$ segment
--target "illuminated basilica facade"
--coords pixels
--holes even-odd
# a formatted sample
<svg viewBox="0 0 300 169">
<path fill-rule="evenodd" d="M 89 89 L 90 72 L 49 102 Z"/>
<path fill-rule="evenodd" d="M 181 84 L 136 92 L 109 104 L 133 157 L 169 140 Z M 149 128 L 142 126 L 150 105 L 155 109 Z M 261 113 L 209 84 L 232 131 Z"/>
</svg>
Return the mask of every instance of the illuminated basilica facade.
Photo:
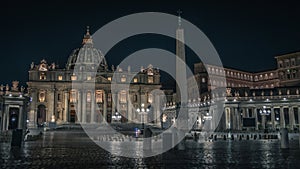
<svg viewBox="0 0 300 169">
<path fill-rule="evenodd" d="M 39 64 L 32 63 L 29 71 L 28 92 L 31 98 L 31 102 L 28 115 L 29 121 L 29 127 L 35 127 L 50 122 L 55 122 L 59 124 L 70 123 L 100 123 L 106 120 L 109 123 L 117 121 L 122 123 L 140 121 L 141 116 L 136 110 L 141 107 L 141 103 L 151 110 L 146 118 L 154 119 L 151 123 L 159 124 L 159 105 L 154 103 L 159 101 L 158 97 L 150 92 L 161 88 L 160 79 L 160 74 L 159 70 L 150 65 L 146 68 L 141 68 L 140 72 L 132 72 L 130 67 L 124 68 L 111 66 L 109 67 L 101 51 L 94 47 L 93 40 L 88 29 L 82 41 L 82 47 L 74 50 L 69 57 L 65 68 L 60 68 L 54 63 L 49 64 L 46 60 L 42 60 Z M 129 89 L 111 90 L 111 85 L 114 80 L 119 86 L 131 84 Z"/>
</svg>

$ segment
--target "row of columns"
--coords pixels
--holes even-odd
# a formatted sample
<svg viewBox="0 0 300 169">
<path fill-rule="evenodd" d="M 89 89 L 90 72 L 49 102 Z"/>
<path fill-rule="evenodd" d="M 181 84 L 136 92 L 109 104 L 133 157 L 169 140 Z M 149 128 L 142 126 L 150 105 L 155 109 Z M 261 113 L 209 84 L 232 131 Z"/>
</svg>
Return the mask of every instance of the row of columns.
<svg viewBox="0 0 300 169">
<path fill-rule="evenodd" d="M 97 121 L 96 116 L 96 111 L 99 111 L 100 108 L 96 105 L 96 101 L 95 90 L 77 90 L 77 101 L 74 105 L 74 109 L 76 112 L 77 118 L 76 122 L 80 122 L 85 123 L 89 122 L 94 123 Z M 45 104 L 46 108 L 46 121 L 51 121 L 53 115 L 55 116 L 58 110 L 58 106 L 59 102 L 58 98 L 58 94 L 61 94 L 63 96 L 63 100 L 60 100 L 62 106 L 60 110 L 59 118 L 62 122 L 66 122 L 70 121 L 70 114 L 71 108 L 70 97 L 70 91 L 64 90 L 51 89 L 47 91 L 46 100 L 48 101 L 40 104 Z M 119 102 L 119 98 L 118 92 L 110 94 L 113 100 L 111 103 L 111 113 L 114 114 L 116 110 L 120 111 L 123 109 L 127 112 L 126 117 L 131 120 L 135 119 L 139 119 L 135 112 L 135 107 L 128 103 L 132 96 L 132 94 L 136 94 L 141 97 L 137 97 L 137 103 L 147 103 L 146 93 L 135 93 L 129 94 L 127 90 L 126 95 L 126 110 L 120 106 Z M 31 123 L 33 123 L 32 126 L 36 126 L 37 118 L 37 113 L 38 109 L 37 108 L 39 104 L 38 95 L 38 90 L 32 88 L 31 92 L 32 100 L 30 107 L 29 118 Z M 159 96 L 154 95 L 152 99 L 154 103 L 153 112 L 155 120 L 159 125 L 160 121 L 160 101 Z M 103 95 L 103 102 L 102 107 L 103 115 L 102 120 L 104 121 L 107 116 L 107 110 L 108 112 L 107 105 L 107 91 L 104 90 Z M 91 93 L 90 112 L 87 108 L 87 94 L 89 92 Z"/>
<path fill-rule="evenodd" d="M 229 109 L 230 113 L 230 115 L 228 118 L 228 114 L 225 113 L 226 117 L 226 122 L 227 124 L 229 122 L 232 124 L 230 128 L 234 130 L 242 130 L 242 123 L 241 114 L 242 112 L 242 117 L 250 117 L 250 115 L 249 110 L 253 111 L 252 112 L 252 116 L 251 117 L 254 117 L 256 122 L 255 129 L 257 130 L 259 129 L 258 124 L 259 124 L 258 119 L 258 113 L 259 109 L 256 107 L 243 107 L 241 113 L 240 113 L 238 108 L 236 107 L 228 107 L 224 110 Z M 295 118 L 294 108 L 297 108 L 297 115 L 300 116 L 300 107 L 289 107 L 280 106 L 279 108 L 280 118 L 279 125 L 280 123 L 280 128 L 286 128 L 288 124 L 285 124 L 285 117 L 284 108 L 288 108 L 289 122 L 289 126 L 291 130 L 296 125 Z M 278 108 L 273 106 L 268 109 L 271 109 L 271 115 L 270 113 L 271 119 L 272 129 L 276 129 L 276 124 L 275 113 L 274 109 Z M 261 120 L 262 128 L 265 129 L 265 125 L 267 122 L 266 115 L 261 115 Z M 300 120 L 298 116 L 298 125 Z M 226 124 L 226 125 L 228 129 L 228 125 Z"/>
<path fill-rule="evenodd" d="M 96 123 L 96 111 L 99 111 L 99 107 L 96 105 L 96 101 L 95 98 L 96 98 L 94 90 L 90 91 L 89 91 L 91 95 L 90 102 L 91 106 L 89 114 L 90 115 L 90 119 L 86 119 L 88 118 L 87 105 L 87 95 L 88 91 L 86 90 L 79 90 L 77 93 L 78 100 L 76 106 L 77 122 L 87 123 L 88 122 L 92 123 Z M 104 90 L 103 95 L 103 119 L 104 121 L 107 114 L 107 104 L 106 93 Z M 68 110 L 68 99 L 69 99 L 67 94 L 65 94 L 65 109 Z"/>
</svg>

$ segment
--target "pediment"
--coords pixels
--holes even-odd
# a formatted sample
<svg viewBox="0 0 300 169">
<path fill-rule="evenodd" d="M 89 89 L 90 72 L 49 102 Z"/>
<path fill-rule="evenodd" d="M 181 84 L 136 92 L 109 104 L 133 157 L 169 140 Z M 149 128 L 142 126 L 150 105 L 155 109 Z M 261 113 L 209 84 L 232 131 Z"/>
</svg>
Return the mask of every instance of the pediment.
<svg viewBox="0 0 300 169">
<path fill-rule="evenodd" d="M 96 76 L 95 82 L 98 83 L 112 83 L 105 77 L 101 76 L 97 75 L 99 76 Z"/>
</svg>

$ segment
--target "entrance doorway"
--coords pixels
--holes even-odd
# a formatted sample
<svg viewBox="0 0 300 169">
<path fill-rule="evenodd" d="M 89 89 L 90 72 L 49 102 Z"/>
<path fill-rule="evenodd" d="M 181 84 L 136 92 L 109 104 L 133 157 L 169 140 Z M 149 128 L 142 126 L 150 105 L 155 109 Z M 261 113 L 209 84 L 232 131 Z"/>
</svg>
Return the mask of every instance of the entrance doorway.
<svg viewBox="0 0 300 169">
<path fill-rule="evenodd" d="M 71 110 L 70 113 L 70 121 L 71 123 L 75 123 L 76 121 L 76 111 L 75 110 Z"/>
<path fill-rule="evenodd" d="M 40 127 L 44 126 L 44 124 L 46 121 L 46 106 L 44 105 L 40 105 L 38 106 L 37 117 L 37 123 L 38 127 Z"/>
<path fill-rule="evenodd" d="M 19 108 L 10 108 L 9 111 L 9 124 L 8 129 L 17 129 L 18 127 L 18 122 L 19 112 Z"/>
</svg>

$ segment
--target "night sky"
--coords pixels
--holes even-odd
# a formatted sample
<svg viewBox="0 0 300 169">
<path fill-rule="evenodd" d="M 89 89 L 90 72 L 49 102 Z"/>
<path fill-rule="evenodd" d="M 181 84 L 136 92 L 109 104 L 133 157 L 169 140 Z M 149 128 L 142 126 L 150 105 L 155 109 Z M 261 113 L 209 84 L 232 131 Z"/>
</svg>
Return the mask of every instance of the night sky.
<svg viewBox="0 0 300 169">
<path fill-rule="evenodd" d="M 139 12 L 163 12 L 176 15 L 179 8 L 183 12 L 181 16 L 199 27 L 209 38 L 218 52 L 225 66 L 253 72 L 275 68 L 275 61 L 274 56 L 300 50 L 300 20 L 299 3 L 292 1 L 284 1 L 284 3 L 277 3 L 270 1 L 261 2 L 257 1 L 228 1 L 220 3 L 209 1 L 198 2 L 192 1 L 171 1 L 167 2 L 157 1 L 151 1 L 147 3 L 142 1 L 103 1 L 95 3 L 91 2 L 63 2 L 53 1 L 45 2 L 37 1 L 9 1 L 1 2 L 0 8 L 1 25 L 0 29 L 1 37 L 0 44 L 1 48 L 0 83 L 5 84 L 17 79 L 24 85 L 28 78 L 28 72 L 31 62 L 39 63 L 43 58 L 50 62 L 56 62 L 63 68 L 72 50 L 80 46 L 87 25 L 90 25 L 91 34 L 109 22 L 122 16 Z M 156 35 L 148 36 L 139 35 L 122 41 L 105 57 L 110 65 L 116 65 L 128 55 L 143 48 L 158 47 L 175 52 L 175 40 Z M 187 61 L 190 66 L 196 61 L 193 53 L 187 50 Z"/>
</svg>

